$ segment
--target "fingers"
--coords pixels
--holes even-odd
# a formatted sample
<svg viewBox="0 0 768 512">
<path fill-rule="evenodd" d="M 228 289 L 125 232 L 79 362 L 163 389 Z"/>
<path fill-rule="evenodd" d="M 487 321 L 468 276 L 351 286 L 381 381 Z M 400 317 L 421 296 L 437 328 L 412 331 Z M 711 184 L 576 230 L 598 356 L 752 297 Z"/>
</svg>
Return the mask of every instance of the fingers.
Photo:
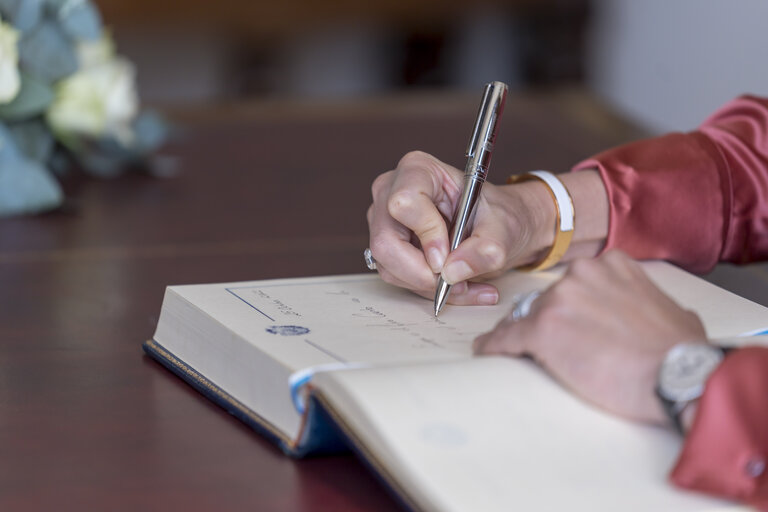
<svg viewBox="0 0 768 512">
<path fill-rule="evenodd" d="M 531 240 L 535 229 L 534 212 L 526 207 L 515 189 L 488 184 L 484 189 L 477 210 L 471 235 L 447 256 L 442 275 L 447 282 L 458 282 L 469 279 L 486 278 L 498 275 L 511 268 L 534 260 L 536 251 L 531 248 Z"/>
<path fill-rule="evenodd" d="M 490 209 L 488 203 L 483 200 L 478 206 L 478 210 L 471 235 L 447 256 L 442 273 L 444 279 L 450 283 L 454 283 L 482 276 L 496 274 L 508 268 L 513 246 L 519 245 L 517 240 L 511 240 L 508 219 L 501 223 L 495 215 L 485 214 Z"/>
<path fill-rule="evenodd" d="M 575 260 L 568 269 L 564 278 L 554 284 L 530 302 L 529 313 L 521 318 L 516 312 L 526 300 L 530 298 L 531 294 L 524 295 L 518 300 L 510 313 L 497 324 L 493 330 L 478 337 L 474 342 L 474 349 L 476 354 L 495 354 L 515 356 L 529 355 L 541 363 L 550 342 L 547 342 L 548 325 L 571 324 L 583 319 L 581 314 L 573 315 L 574 307 L 581 313 L 590 309 L 592 300 L 592 291 L 589 287 L 596 281 L 605 281 L 605 273 L 617 274 L 615 267 L 623 270 L 632 269 L 633 261 L 621 253 L 609 255 L 609 261 L 595 260 Z"/>
<path fill-rule="evenodd" d="M 526 335 L 528 319 L 514 320 L 511 312 L 506 316 L 490 331 L 477 337 L 473 343 L 473 349 L 476 354 L 489 355 L 497 355 L 520 356 L 528 353 L 528 347 L 526 343 L 527 336 Z"/>
<path fill-rule="evenodd" d="M 462 282 L 452 286 L 447 303 L 455 305 L 495 305 L 499 299 L 499 290 L 494 286 L 487 283 L 480 283 Z M 413 290 L 418 294 L 428 299 L 433 300 L 435 296 L 435 288 L 419 291 Z"/>
<path fill-rule="evenodd" d="M 535 290 L 530 292 L 516 295 L 513 299 L 513 306 L 508 314 L 500 320 L 493 330 L 480 336 L 474 340 L 473 347 L 476 354 L 501 354 L 513 356 L 529 355 L 535 358 L 537 345 L 534 341 L 536 331 L 540 331 L 539 324 L 541 323 L 540 314 L 542 307 L 541 300 L 547 300 L 548 290 L 543 291 Z"/>
<path fill-rule="evenodd" d="M 449 167 L 431 156 L 420 152 L 413 152 L 404 156 L 398 165 L 398 172 L 392 184 L 386 204 L 388 214 L 395 220 L 413 232 L 420 242 L 429 266 L 434 273 L 440 273 L 449 250 L 448 229 L 444 214 L 451 215 L 451 205 L 459 190 L 449 171 Z"/>
<path fill-rule="evenodd" d="M 433 298 L 438 273 L 443 271 L 449 252 L 449 238 L 447 218 L 453 215 L 454 205 L 460 194 L 461 172 L 422 152 L 412 152 L 402 158 L 396 170 L 380 175 L 372 185 L 373 203 L 367 213 L 370 235 L 370 248 L 382 279 L 391 284 L 409 289 L 425 297 Z M 451 272 L 462 277 L 448 281 L 454 285 L 467 281 L 472 277 L 502 269 L 506 261 L 506 247 L 493 241 L 504 237 L 502 221 L 498 217 L 490 222 L 474 221 L 480 228 L 478 242 L 471 241 L 464 250 L 470 261 L 469 265 L 460 258 L 453 258 L 459 265 Z M 494 304 L 498 301 L 499 291 L 492 285 L 477 283 L 466 284 L 453 288 L 448 302 L 454 304 Z M 485 212 L 492 211 L 481 199 Z M 473 254 L 476 245 L 478 253 Z"/>
<path fill-rule="evenodd" d="M 504 268 L 507 260 L 507 251 L 502 243 L 489 237 L 481 231 L 475 232 L 457 247 L 447 258 L 442 273 L 443 279 L 452 284 L 480 276 L 497 272 Z"/>
<path fill-rule="evenodd" d="M 435 274 L 427 264 L 423 253 L 411 243 L 411 231 L 406 227 L 391 217 L 387 210 L 387 201 L 396 172 L 391 171 L 378 177 L 374 182 L 372 189 L 374 202 L 368 211 L 368 218 L 370 237 L 370 246 L 373 256 L 376 260 L 380 275 L 386 282 L 412 290 L 424 290 L 435 286 L 436 279 Z"/>
<path fill-rule="evenodd" d="M 436 275 L 441 270 L 448 251 L 448 230 L 443 213 L 451 211 L 451 202 L 460 191 L 451 174 L 461 174 L 456 170 L 425 153 L 412 152 L 402 158 L 397 169 L 379 176 L 372 186 L 373 204 L 368 211 L 371 251 L 379 266 L 380 274 L 385 281 L 423 294 L 428 290 L 434 291 L 436 284 Z M 455 300 L 460 301 L 480 300 L 481 291 L 468 295 L 456 294 Z M 418 238 L 419 248 L 412 242 Z"/>
</svg>

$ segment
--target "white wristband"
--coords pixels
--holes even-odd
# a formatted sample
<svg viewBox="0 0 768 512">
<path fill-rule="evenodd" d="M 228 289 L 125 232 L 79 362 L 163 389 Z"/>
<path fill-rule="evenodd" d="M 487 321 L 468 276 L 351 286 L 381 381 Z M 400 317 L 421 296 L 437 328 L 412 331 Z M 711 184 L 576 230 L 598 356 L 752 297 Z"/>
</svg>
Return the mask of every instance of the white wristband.
<svg viewBox="0 0 768 512">
<path fill-rule="evenodd" d="M 553 244 L 546 256 L 539 262 L 520 268 L 527 271 L 540 270 L 552 267 L 560 261 L 567 251 L 573 236 L 575 225 L 575 212 L 572 198 L 563 184 L 557 176 L 550 172 L 542 170 L 536 170 L 517 176 L 512 176 L 508 179 L 508 183 L 516 183 L 536 178 L 546 184 L 556 208 L 556 220 L 554 240 Z"/>
</svg>

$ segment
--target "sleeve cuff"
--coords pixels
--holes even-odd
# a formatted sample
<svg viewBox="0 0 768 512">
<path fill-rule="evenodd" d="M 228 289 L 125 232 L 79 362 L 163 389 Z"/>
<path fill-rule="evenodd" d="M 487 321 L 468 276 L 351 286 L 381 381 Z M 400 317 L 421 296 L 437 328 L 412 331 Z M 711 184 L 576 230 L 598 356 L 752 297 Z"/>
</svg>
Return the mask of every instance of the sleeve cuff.
<svg viewBox="0 0 768 512">
<path fill-rule="evenodd" d="M 681 487 L 757 505 L 762 510 L 768 510 L 768 347 L 749 347 L 730 353 L 709 379 L 691 429 L 688 434 L 681 454 L 670 476 L 673 483 Z"/>
</svg>

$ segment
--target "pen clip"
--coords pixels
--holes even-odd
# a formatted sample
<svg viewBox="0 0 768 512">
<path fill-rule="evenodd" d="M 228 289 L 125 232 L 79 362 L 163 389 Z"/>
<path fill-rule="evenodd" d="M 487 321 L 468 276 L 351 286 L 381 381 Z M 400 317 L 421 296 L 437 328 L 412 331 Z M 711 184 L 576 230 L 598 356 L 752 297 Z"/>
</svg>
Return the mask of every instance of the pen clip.
<svg viewBox="0 0 768 512">
<path fill-rule="evenodd" d="M 492 150 L 496 134 L 497 122 L 502 113 L 506 97 L 507 87 L 504 83 L 497 81 L 486 84 L 474 128 L 465 153 L 468 158 L 474 157 L 479 150 L 485 147 L 488 151 Z"/>
</svg>

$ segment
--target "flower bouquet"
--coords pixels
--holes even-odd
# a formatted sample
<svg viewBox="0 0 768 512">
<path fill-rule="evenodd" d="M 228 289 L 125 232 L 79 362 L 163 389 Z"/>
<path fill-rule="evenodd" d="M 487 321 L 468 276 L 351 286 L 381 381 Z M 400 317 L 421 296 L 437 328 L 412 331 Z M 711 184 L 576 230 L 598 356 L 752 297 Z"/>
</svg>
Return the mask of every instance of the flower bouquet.
<svg viewBox="0 0 768 512">
<path fill-rule="evenodd" d="M 162 144 L 167 135 L 166 125 L 158 115 L 150 112 L 139 112 L 134 67 L 129 61 L 117 55 L 110 35 L 103 27 L 98 10 L 90 0 L 0 0 L 0 216 L 34 213 L 56 208 L 63 202 L 63 192 L 56 177 L 72 165 L 92 175 L 106 177 L 115 176 L 127 168 L 148 162 L 147 157 Z"/>
</svg>

